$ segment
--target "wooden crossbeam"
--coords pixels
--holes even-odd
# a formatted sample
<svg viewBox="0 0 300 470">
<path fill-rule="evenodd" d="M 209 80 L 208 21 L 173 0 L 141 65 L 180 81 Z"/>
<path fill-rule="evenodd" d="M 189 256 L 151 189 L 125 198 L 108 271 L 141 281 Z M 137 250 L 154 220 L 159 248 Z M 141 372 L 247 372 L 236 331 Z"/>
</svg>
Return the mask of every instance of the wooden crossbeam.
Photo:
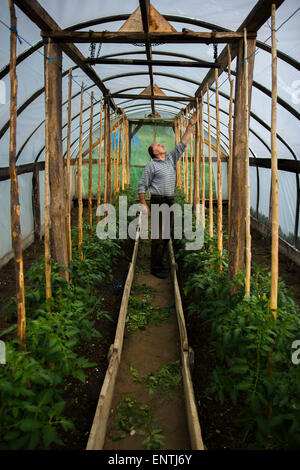
<svg viewBox="0 0 300 470">
<path fill-rule="evenodd" d="M 169 32 L 165 33 L 161 32 L 154 33 L 134 32 L 80 32 L 56 30 L 54 31 L 41 31 L 41 37 L 49 37 L 55 41 L 62 43 L 92 43 L 143 43 L 202 43 L 206 44 L 217 43 L 233 43 L 243 38 L 243 32 L 227 32 L 229 31 L 211 33 L 207 32 L 196 32 L 186 31 L 182 33 L 176 32 Z M 251 39 L 256 38 L 256 32 L 248 32 L 247 38 Z"/>
<path fill-rule="evenodd" d="M 86 58 L 85 62 L 93 65 L 98 64 L 135 65 L 151 65 L 177 67 L 183 67 L 206 68 L 217 68 L 221 67 L 216 63 L 203 61 L 186 61 L 164 60 L 157 60 L 127 59 L 113 59 L 91 58 Z"/>
<path fill-rule="evenodd" d="M 129 94 L 115 93 L 111 95 L 115 98 L 133 99 L 142 100 L 147 100 L 153 99 L 157 100 L 170 101 L 176 101 L 174 102 L 181 101 L 188 101 L 186 102 L 194 101 L 190 99 L 192 98 L 177 96 L 170 96 L 164 95 L 166 96 L 154 95 L 149 95 L 133 94 Z"/>
</svg>

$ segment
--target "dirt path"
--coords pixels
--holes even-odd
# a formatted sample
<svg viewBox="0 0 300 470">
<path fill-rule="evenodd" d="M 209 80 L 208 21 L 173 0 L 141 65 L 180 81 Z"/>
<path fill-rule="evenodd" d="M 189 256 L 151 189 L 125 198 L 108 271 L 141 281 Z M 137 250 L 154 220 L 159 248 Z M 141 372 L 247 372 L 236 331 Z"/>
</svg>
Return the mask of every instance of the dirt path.
<svg viewBox="0 0 300 470">
<path fill-rule="evenodd" d="M 168 364 L 178 361 L 180 357 L 179 338 L 175 309 L 172 307 L 168 318 L 163 321 L 159 326 L 150 325 L 144 328 L 133 331 L 126 331 L 124 341 L 122 357 L 117 379 L 104 449 L 115 450 L 144 450 L 146 445 L 141 443 L 151 432 L 141 435 L 134 429 L 120 440 L 115 440 L 116 435 L 120 435 L 121 432 L 116 430 L 117 418 L 121 416 L 117 411 L 117 407 L 125 397 L 132 397 L 139 404 L 147 405 L 152 409 L 153 421 L 149 428 L 163 436 L 163 442 L 160 446 L 161 449 L 176 450 L 190 450 L 190 445 L 185 410 L 183 389 L 182 385 L 170 391 L 171 395 L 167 392 L 154 392 L 151 396 L 144 382 L 138 383 L 130 372 L 130 366 L 134 367 L 139 377 L 155 373 Z M 150 246 L 148 242 L 141 240 L 137 262 L 137 268 L 133 290 L 137 286 L 149 286 L 155 290 L 151 306 L 167 307 L 173 304 L 173 290 L 170 276 L 166 279 L 159 279 L 149 274 L 149 256 Z"/>
</svg>

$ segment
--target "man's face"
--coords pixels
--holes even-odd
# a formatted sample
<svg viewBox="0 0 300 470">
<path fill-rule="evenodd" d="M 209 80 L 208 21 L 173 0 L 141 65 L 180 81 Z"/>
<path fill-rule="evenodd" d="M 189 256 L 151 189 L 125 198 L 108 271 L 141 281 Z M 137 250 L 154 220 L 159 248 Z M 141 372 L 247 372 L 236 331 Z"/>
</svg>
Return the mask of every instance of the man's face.
<svg viewBox="0 0 300 470">
<path fill-rule="evenodd" d="M 156 158 L 160 158 L 160 156 L 164 156 L 166 153 L 166 151 L 164 145 L 158 144 L 152 144 L 153 153 L 154 153 Z"/>
</svg>

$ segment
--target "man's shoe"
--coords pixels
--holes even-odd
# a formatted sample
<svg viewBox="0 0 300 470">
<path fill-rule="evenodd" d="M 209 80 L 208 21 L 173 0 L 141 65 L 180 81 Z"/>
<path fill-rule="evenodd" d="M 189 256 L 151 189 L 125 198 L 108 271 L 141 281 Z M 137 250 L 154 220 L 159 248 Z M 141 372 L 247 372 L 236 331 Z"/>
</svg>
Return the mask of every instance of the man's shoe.
<svg viewBox="0 0 300 470">
<path fill-rule="evenodd" d="M 151 274 L 159 278 L 164 279 L 168 277 L 167 274 L 160 270 L 151 270 Z"/>
</svg>

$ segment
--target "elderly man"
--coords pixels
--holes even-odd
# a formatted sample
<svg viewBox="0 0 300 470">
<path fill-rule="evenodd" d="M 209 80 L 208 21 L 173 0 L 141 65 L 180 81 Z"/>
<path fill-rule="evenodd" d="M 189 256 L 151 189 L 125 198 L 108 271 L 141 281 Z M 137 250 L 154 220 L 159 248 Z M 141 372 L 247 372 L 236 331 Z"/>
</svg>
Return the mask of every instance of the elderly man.
<svg viewBox="0 0 300 470">
<path fill-rule="evenodd" d="M 153 143 L 148 150 L 152 160 L 145 166 L 139 185 L 138 190 L 140 202 L 149 215 L 149 208 L 145 200 L 145 193 L 148 188 L 151 194 L 150 205 L 155 204 L 161 204 L 165 203 L 171 206 L 174 202 L 174 192 L 176 184 L 176 165 L 179 159 L 182 155 L 191 136 L 193 128 L 196 122 L 196 113 L 194 113 L 190 119 L 186 130 L 180 141 L 173 150 L 168 153 L 163 145 Z M 166 278 L 167 276 L 162 262 L 165 249 L 168 243 L 168 239 L 163 240 L 162 235 L 162 221 L 160 216 L 159 223 L 159 240 L 152 239 L 151 244 L 151 273 L 155 276 L 161 278 Z"/>
</svg>

